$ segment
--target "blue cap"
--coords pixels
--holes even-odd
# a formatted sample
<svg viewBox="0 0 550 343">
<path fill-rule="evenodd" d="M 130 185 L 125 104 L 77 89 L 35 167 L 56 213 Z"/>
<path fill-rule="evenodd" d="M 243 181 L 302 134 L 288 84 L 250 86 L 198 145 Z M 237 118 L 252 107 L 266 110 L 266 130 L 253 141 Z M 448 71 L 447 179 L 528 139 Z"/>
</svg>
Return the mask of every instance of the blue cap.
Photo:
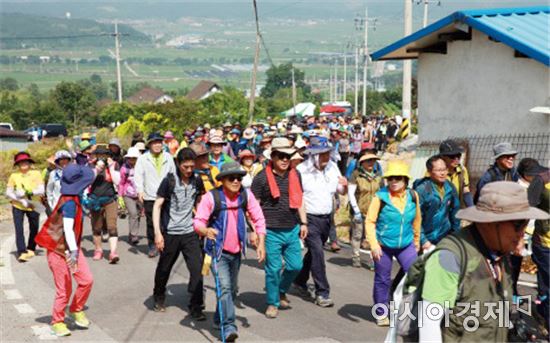
<svg viewBox="0 0 550 343">
<path fill-rule="evenodd" d="M 78 195 L 87 187 L 94 181 L 95 175 L 92 169 L 86 166 L 75 164 L 69 164 L 63 170 L 61 181 L 61 189 L 60 191 L 62 195 Z"/>
</svg>

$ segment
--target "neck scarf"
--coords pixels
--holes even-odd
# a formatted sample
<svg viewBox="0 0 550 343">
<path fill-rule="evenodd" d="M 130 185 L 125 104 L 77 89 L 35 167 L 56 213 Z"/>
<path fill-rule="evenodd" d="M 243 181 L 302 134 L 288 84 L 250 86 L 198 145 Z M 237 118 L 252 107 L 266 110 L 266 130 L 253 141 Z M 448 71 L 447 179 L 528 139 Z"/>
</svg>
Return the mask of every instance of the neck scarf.
<svg viewBox="0 0 550 343">
<path fill-rule="evenodd" d="M 299 209 L 302 204 L 302 198 L 303 192 L 301 187 L 299 178 L 295 168 L 290 168 L 288 172 L 289 183 L 289 202 L 290 208 L 295 209 Z M 272 197 L 276 199 L 280 197 L 280 191 L 274 176 L 272 162 L 270 161 L 266 168 L 266 175 L 269 187 Z"/>
</svg>

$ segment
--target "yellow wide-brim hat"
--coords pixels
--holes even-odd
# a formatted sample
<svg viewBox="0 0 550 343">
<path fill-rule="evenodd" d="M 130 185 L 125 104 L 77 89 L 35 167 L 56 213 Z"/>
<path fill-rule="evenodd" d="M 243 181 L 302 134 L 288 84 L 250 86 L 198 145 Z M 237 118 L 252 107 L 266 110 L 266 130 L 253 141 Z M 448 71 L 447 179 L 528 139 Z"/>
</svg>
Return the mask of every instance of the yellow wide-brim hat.
<svg viewBox="0 0 550 343">
<path fill-rule="evenodd" d="M 409 174 L 409 167 L 405 162 L 401 161 L 389 161 L 387 165 L 387 169 L 384 173 L 384 178 L 388 178 L 392 176 L 403 176 L 409 178 L 407 179 L 411 179 L 411 176 Z"/>
</svg>

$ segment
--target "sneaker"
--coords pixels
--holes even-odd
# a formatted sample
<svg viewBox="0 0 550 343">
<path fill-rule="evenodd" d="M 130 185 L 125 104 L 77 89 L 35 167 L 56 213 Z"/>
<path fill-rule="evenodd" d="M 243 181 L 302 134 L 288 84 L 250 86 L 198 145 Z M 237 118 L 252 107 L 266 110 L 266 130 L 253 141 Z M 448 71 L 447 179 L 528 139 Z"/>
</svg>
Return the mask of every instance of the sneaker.
<svg viewBox="0 0 550 343">
<path fill-rule="evenodd" d="M 316 305 L 326 308 L 326 307 L 330 307 L 334 306 L 334 302 L 330 298 L 321 296 L 317 296 L 315 302 Z"/>
<path fill-rule="evenodd" d="M 31 259 L 29 258 L 27 253 L 25 252 L 24 252 L 19 255 L 17 260 L 22 263 L 27 262 Z"/>
<path fill-rule="evenodd" d="M 360 259 L 352 259 L 352 266 L 356 268 L 361 268 L 362 266 Z"/>
<path fill-rule="evenodd" d="M 273 319 L 277 317 L 278 313 L 278 308 L 272 305 L 269 305 L 266 310 L 265 312 L 265 316 L 268 318 Z"/>
<path fill-rule="evenodd" d="M 154 305 L 153 310 L 156 312 L 165 312 L 166 310 L 165 304 L 163 303 L 164 302 L 156 301 Z"/>
<path fill-rule="evenodd" d="M 85 314 L 84 311 L 81 311 L 77 312 L 71 313 L 71 316 L 74 320 L 76 326 L 83 329 L 87 329 L 89 327 L 90 323 Z"/>
<path fill-rule="evenodd" d="M 234 332 L 227 333 L 225 338 L 225 342 L 234 342 L 238 339 L 238 335 L 237 332 L 233 331 Z"/>
<path fill-rule="evenodd" d="M 199 321 L 204 321 L 207 319 L 205 314 L 204 313 L 201 309 L 199 309 L 191 311 L 191 316 L 194 320 Z"/>
<path fill-rule="evenodd" d="M 109 263 L 112 264 L 116 264 L 120 259 L 117 253 L 116 252 L 112 252 L 111 254 L 110 252 L 109 259 Z"/>
<path fill-rule="evenodd" d="M 342 249 L 341 248 L 336 241 L 335 241 L 331 243 L 330 248 L 332 252 L 337 252 Z"/>
<path fill-rule="evenodd" d="M 280 295 L 280 302 L 279 309 L 283 310 L 288 309 L 290 309 L 290 302 L 287 297 L 286 294 L 282 293 Z"/>
<path fill-rule="evenodd" d="M 60 337 L 69 336 L 71 335 L 71 331 L 69 330 L 64 322 L 58 322 L 60 323 L 56 323 L 51 326 L 51 333 L 56 336 Z"/>
<path fill-rule="evenodd" d="M 26 253 L 29 259 L 34 257 L 36 256 L 35 251 L 31 250 L 27 250 Z"/>
<path fill-rule="evenodd" d="M 102 259 L 103 257 L 103 251 L 99 249 L 94 251 L 93 259 L 94 261 L 98 261 Z"/>
<path fill-rule="evenodd" d="M 390 325 L 390 321 L 388 317 L 383 317 L 385 318 L 380 318 L 376 320 L 376 322 L 377 326 L 382 327 L 388 327 Z"/>
<path fill-rule="evenodd" d="M 138 245 L 139 241 L 139 237 L 131 235 L 129 237 L 129 243 L 134 246 L 137 245 Z"/>
</svg>

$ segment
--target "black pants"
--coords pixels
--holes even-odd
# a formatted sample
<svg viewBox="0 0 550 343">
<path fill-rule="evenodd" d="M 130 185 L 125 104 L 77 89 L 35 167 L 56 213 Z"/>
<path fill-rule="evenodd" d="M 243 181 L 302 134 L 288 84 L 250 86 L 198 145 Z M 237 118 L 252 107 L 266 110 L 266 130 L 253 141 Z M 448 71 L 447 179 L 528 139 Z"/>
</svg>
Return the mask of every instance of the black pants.
<svg viewBox="0 0 550 343">
<path fill-rule="evenodd" d="M 512 270 L 513 291 L 514 296 L 515 295 L 519 295 L 517 288 L 517 284 L 519 279 L 519 275 L 520 275 L 523 256 L 510 255 L 510 259 Z"/>
<path fill-rule="evenodd" d="M 295 283 L 301 286 L 306 286 L 311 271 L 315 286 L 317 296 L 329 297 L 330 288 L 326 274 L 326 270 L 323 247 L 328 238 L 331 225 L 331 215 L 313 215 L 307 214 L 308 228 L 308 234 L 305 240 L 305 244 L 308 249 L 303 261 L 303 268 L 295 279 Z"/>
<path fill-rule="evenodd" d="M 149 248 L 152 248 L 154 245 L 154 236 L 153 213 L 154 201 L 150 200 L 144 200 L 144 210 L 146 218 L 146 232 Z"/>
<path fill-rule="evenodd" d="M 33 252 L 36 248 L 35 238 L 37 234 L 39 225 L 39 213 L 35 211 L 25 211 L 12 207 L 12 212 L 13 218 L 16 234 L 16 243 L 17 251 L 18 255 L 23 253 L 27 250 L 32 250 Z M 24 219 L 25 215 L 27 216 L 29 225 L 29 236 L 28 243 L 25 247 L 24 226 Z"/>
<path fill-rule="evenodd" d="M 203 300 L 203 277 L 201 271 L 203 258 L 200 241 L 198 235 L 193 232 L 185 235 L 176 235 L 164 234 L 164 249 L 160 255 L 155 274 L 154 296 L 155 300 L 164 303 L 167 283 L 173 267 L 177 259 L 180 252 L 181 252 L 185 260 L 187 268 L 190 274 L 190 279 L 188 283 L 188 291 L 190 295 L 189 306 L 191 311 L 197 310 L 202 308 Z"/>
</svg>

